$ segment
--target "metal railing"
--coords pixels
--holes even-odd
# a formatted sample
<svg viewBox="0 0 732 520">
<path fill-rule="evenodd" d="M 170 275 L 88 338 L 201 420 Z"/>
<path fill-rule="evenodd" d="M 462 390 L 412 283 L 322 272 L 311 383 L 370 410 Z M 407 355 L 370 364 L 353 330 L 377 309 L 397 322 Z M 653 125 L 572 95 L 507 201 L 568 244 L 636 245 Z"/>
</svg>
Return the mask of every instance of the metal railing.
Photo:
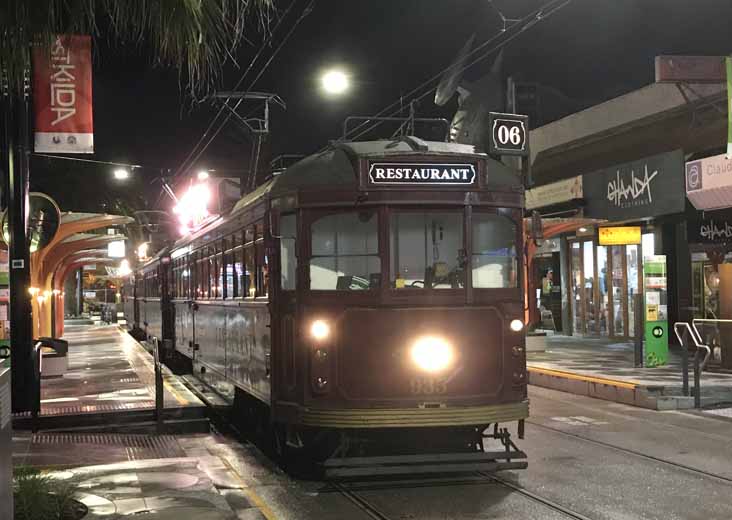
<svg viewBox="0 0 732 520">
<path fill-rule="evenodd" d="M 687 322 L 678 322 L 674 324 L 674 332 L 681 346 L 682 362 L 682 370 L 683 396 L 689 396 L 688 352 L 688 348 L 684 340 L 687 335 L 691 337 L 695 349 L 694 354 L 694 405 L 697 409 L 701 408 L 701 372 L 705 366 L 711 355 L 712 351 L 708 345 L 704 344 L 694 322 L 691 325 Z M 706 352 L 702 361 L 700 361 L 699 356 L 701 350 L 705 350 Z"/>
</svg>

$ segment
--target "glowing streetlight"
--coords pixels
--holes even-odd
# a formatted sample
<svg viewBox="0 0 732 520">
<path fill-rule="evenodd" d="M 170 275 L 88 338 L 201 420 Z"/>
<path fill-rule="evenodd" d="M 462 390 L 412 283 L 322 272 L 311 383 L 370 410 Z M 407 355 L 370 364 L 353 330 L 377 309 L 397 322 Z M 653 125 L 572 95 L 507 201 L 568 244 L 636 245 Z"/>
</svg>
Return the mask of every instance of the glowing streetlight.
<svg viewBox="0 0 732 520">
<path fill-rule="evenodd" d="M 197 173 L 197 179 L 200 181 L 204 181 L 208 179 L 209 178 L 209 174 L 208 171 L 202 170 Z"/>
<path fill-rule="evenodd" d="M 146 260 L 148 257 L 149 243 L 147 242 L 143 242 L 145 243 L 140 244 L 137 249 L 137 255 L 139 260 L 142 261 Z"/>
<path fill-rule="evenodd" d="M 125 180 L 129 178 L 130 174 L 128 170 L 124 168 L 119 168 L 114 170 L 113 174 L 115 179 L 120 180 Z"/>
<path fill-rule="evenodd" d="M 348 76 L 341 70 L 334 69 L 324 73 L 321 79 L 322 88 L 327 94 L 334 95 L 340 95 L 347 91 L 350 85 Z"/>
<path fill-rule="evenodd" d="M 173 213 L 177 216 L 179 221 L 181 234 L 187 234 L 202 223 L 209 215 L 208 208 L 208 204 L 211 198 L 211 192 L 208 186 L 202 183 L 192 185 L 179 199 L 178 203 L 173 209 Z"/>
<path fill-rule="evenodd" d="M 120 263 L 120 265 L 118 269 L 118 276 L 121 277 L 125 277 L 130 275 L 132 271 L 131 270 L 129 262 L 127 259 L 123 259 Z"/>
</svg>

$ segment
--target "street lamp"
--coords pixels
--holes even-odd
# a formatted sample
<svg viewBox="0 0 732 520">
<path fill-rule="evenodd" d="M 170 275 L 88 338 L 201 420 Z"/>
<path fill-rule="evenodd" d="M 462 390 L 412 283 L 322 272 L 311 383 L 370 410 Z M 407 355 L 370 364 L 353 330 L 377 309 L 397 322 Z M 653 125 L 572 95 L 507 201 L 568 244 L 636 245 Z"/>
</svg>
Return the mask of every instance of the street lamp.
<svg viewBox="0 0 732 520">
<path fill-rule="evenodd" d="M 129 178 L 130 174 L 128 170 L 124 168 L 119 168 L 114 170 L 113 174 L 115 179 L 120 180 L 125 180 Z"/>
<path fill-rule="evenodd" d="M 331 95 L 340 95 L 344 93 L 349 89 L 350 85 L 349 77 L 342 71 L 337 69 L 332 69 L 324 73 L 321 78 L 321 84 L 325 93 Z"/>
<path fill-rule="evenodd" d="M 197 173 L 197 177 L 198 181 L 204 181 L 208 179 L 209 178 L 209 174 L 208 171 L 204 170 L 202 170 Z"/>
</svg>

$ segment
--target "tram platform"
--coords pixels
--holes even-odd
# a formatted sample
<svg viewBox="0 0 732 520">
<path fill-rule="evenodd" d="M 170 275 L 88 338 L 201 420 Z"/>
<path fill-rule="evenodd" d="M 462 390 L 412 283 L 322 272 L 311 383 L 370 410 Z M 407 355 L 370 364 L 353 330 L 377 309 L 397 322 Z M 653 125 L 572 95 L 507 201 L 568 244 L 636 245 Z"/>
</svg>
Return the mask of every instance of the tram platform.
<svg viewBox="0 0 732 520">
<path fill-rule="evenodd" d="M 14 414 L 12 427 L 16 430 L 37 428 L 41 430 L 104 432 L 123 432 L 127 433 L 148 431 L 155 426 L 155 376 L 153 359 L 143 346 L 116 325 L 97 325 L 82 322 L 67 324 L 64 339 L 68 341 L 68 370 L 61 376 L 41 379 L 41 405 L 39 417 L 35 420 L 28 414 Z M 184 384 L 182 380 L 163 366 L 165 432 L 207 432 L 209 427 L 206 407 Z"/>
<path fill-rule="evenodd" d="M 546 337 L 545 351 L 527 351 L 528 384 L 656 410 L 690 409 L 694 407 L 694 398 L 683 394 L 681 353 L 679 348 L 672 346 L 669 355 L 669 364 L 654 368 L 634 368 L 634 348 L 632 343 L 617 342 L 603 338 L 592 338 L 555 335 Z M 709 407 L 732 403 L 732 374 L 717 372 L 710 369 L 701 373 L 701 407 Z M 689 387 L 693 392 L 693 364 L 690 356 L 689 365 Z"/>
</svg>

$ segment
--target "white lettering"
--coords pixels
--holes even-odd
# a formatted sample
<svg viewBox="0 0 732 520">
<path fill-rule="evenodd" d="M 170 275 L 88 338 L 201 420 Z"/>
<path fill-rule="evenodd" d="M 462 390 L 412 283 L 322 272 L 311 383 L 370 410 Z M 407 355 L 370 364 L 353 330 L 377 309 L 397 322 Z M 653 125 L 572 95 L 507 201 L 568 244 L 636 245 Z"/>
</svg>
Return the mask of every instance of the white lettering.
<svg viewBox="0 0 732 520">
<path fill-rule="evenodd" d="M 51 63 L 50 85 L 51 97 L 51 111 L 55 113 L 55 118 L 51 123 L 53 127 L 64 120 L 74 116 L 76 113 L 76 77 L 71 73 L 75 70 L 75 65 L 71 63 L 71 54 L 64 46 L 60 37 L 57 37 L 51 49 L 51 55 L 50 59 Z"/>
<path fill-rule="evenodd" d="M 643 178 L 636 177 L 632 169 L 631 174 L 630 184 L 626 186 L 624 181 L 620 175 L 620 169 L 616 173 L 616 179 L 608 183 L 607 188 L 607 199 L 612 202 L 618 207 L 623 207 L 625 202 L 629 199 L 635 201 L 645 194 L 647 201 L 639 201 L 643 204 L 648 204 L 653 202 L 651 188 L 651 181 L 659 174 L 657 169 L 649 176 L 648 165 L 645 165 L 645 173 Z"/>
<path fill-rule="evenodd" d="M 718 227 L 712 219 L 708 225 L 702 224 L 700 227 L 700 234 L 701 236 L 710 240 L 716 240 L 720 238 L 732 239 L 732 226 L 727 222 L 723 222 L 723 227 Z"/>
</svg>

